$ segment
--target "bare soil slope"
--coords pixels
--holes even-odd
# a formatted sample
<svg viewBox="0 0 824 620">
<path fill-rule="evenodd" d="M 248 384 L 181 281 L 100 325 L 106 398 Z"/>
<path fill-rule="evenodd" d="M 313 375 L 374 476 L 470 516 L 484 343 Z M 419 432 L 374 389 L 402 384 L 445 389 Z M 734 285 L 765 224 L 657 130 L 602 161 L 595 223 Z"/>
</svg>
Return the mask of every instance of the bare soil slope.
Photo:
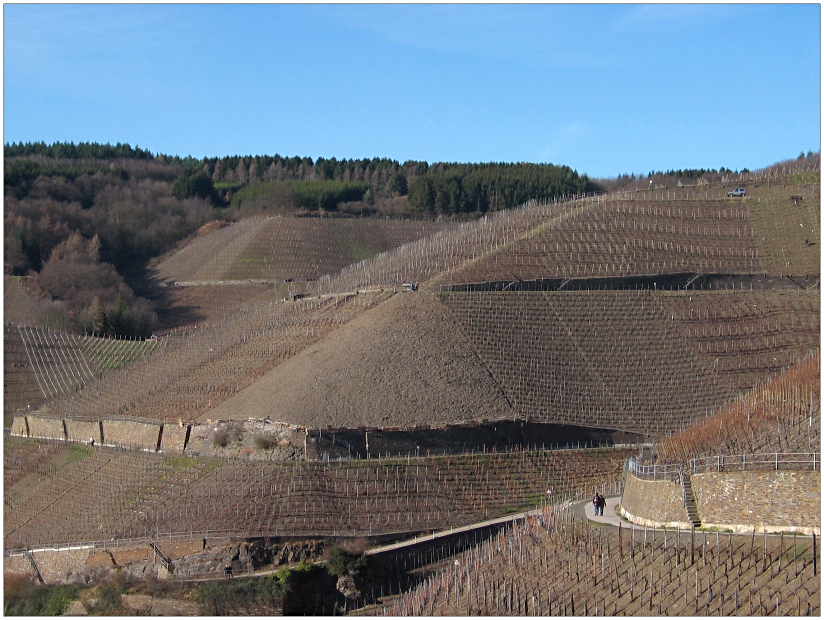
<svg viewBox="0 0 824 620">
<path fill-rule="evenodd" d="M 500 388 L 455 324 L 448 312 L 434 296 L 422 293 L 403 293 L 394 296 L 277 367 L 250 387 L 208 412 L 208 417 L 220 419 L 259 417 L 317 427 L 354 427 L 363 426 L 406 427 L 415 425 L 452 423 L 467 420 L 511 418 L 512 410 Z"/>
</svg>

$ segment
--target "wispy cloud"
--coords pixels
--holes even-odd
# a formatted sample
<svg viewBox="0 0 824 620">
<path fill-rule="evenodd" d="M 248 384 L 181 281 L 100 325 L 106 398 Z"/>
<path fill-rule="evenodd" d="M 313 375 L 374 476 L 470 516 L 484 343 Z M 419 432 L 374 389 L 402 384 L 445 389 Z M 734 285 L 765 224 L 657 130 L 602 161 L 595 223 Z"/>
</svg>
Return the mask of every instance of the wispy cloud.
<svg viewBox="0 0 824 620">
<path fill-rule="evenodd" d="M 618 34 L 630 30 L 660 26 L 677 25 L 681 27 L 698 24 L 705 25 L 709 21 L 715 21 L 728 18 L 738 9 L 732 5 L 706 4 L 644 4 L 631 7 L 612 23 L 612 30 Z"/>
<path fill-rule="evenodd" d="M 551 137 L 549 141 L 539 154 L 541 160 L 552 163 L 562 161 L 567 157 L 570 146 L 577 143 L 586 138 L 589 133 L 589 123 L 579 121 L 565 124 Z"/>
<path fill-rule="evenodd" d="M 569 5 L 460 5 L 355 5 L 318 7 L 319 15 L 343 28 L 357 30 L 371 37 L 396 45 L 463 58 L 519 62 L 529 66 L 572 68 L 613 66 L 616 58 L 609 54 L 599 54 L 589 41 L 602 28 L 603 23 L 591 20 L 592 7 Z"/>
</svg>

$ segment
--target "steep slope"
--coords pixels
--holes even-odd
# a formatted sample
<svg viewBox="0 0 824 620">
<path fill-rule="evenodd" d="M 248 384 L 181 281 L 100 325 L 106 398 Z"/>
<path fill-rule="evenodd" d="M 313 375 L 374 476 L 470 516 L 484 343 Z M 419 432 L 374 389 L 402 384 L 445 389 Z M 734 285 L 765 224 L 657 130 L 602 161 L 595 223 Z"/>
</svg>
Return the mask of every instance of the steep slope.
<svg viewBox="0 0 824 620">
<path fill-rule="evenodd" d="M 551 423 L 626 430 L 655 434 L 672 431 L 708 413 L 734 395 L 713 370 L 693 353 L 686 340 L 672 326 L 656 304 L 652 291 L 578 291 L 574 292 L 493 292 L 444 294 L 444 302 L 507 395 L 519 417 Z"/>
<path fill-rule="evenodd" d="M 45 397 L 39 386 L 37 377 L 31 363 L 20 330 L 7 324 L 4 329 L 4 413 L 19 411 L 26 411 L 29 407 L 36 408 L 45 402 Z"/>
<path fill-rule="evenodd" d="M 38 302 L 28 291 L 25 284 L 25 278 L 4 275 L 4 303 L 3 307 L 4 319 L 4 324 L 34 325 L 38 314 L 39 306 Z"/>
<path fill-rule="evenodd" d="M 468 420 L 493 419 L 511 419 L 513 413 L 501 390 L 456 326 L 448 312 L 433 295 L 402 292 L 350 322 L 280 365 L 247 389 L 208 412 L 208 417 L 218 419 L 260 417 L 317 427 L 354 427 L 365 426 L 404 427 L 427 424 L 437 425 Z"/>
<path fill-rule="evenodd" d="M 794 453 L 813 452 L 821 448 L 821 417 L 820 351 L 815 351 L 785 372 L 751 390 L 722 409 L 716 414 L 659 441 L 655 447 L 660 461 L 688 463 L 691 459 L 707 456 L 764 453 Z"/>
<path fill-rule="evenodd" d="M 156 266 L 159 276 L 167 281 L 200 282 L 254 279 L 273 281 L 287 279 L 316 279 L 324 275 L 335 273 L 346 266 L 438 231 L 449 225 L 444 223 L 396 220 L 342 218 L 291 218 L 283 217 L 263 218 L 255 217 L 198 237 L 187 245 L 161 260 Z"/>
</svg>

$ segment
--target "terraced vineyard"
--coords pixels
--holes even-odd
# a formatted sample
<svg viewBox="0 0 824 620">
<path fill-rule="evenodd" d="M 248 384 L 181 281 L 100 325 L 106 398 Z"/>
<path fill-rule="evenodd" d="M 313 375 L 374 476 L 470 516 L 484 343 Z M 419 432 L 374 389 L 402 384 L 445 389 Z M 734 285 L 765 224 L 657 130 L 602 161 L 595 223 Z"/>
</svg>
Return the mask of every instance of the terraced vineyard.
<svg viewBox="0 0 824 620">
<path fill-rule="evenodd" d="M 520 417 L 548 422 L 622 429 L 658 434 L 674 431 L 714 410 L 728 399 L 801 358 L 817 344 L 819 332 L 818 293 L 791 293 L 780 291 L 729 294 L 702 292 L 657 293 L 650 291 L 577 291 L 569 292 L 452 292 L 441 297 Z"/>
<path fill-rule="evenodd" d="M 120 367 L 151 354 L 161 342 L 155 339 L 137 340 L 83 336 L 32 327 L 15 327 L 8 325 L 4 328 L 4 411 L 7 413 L 40 406 L 45 402 L 66 394 L 74 393 L 103 373 Z"/>
<path fill-rule="evenodd" d="M 203 323 L 215 323 L 227 318 L 245 304 L 267 304 L 288 297 L 289 284 L 231 282 L 223 285 L 207 285 L 179 286 L 169 287 L 164 291 L 167 304 L 158 314 L 160 325 L 158 336 Z"/>
<path fill-rule="evenodd" d="M 11 326 L 4 326 L 4 415 L 16 411 L 24 411 L 30 408 L 38 408 L 45 400 L 45 396 L 40 389 L 38 381 L 26 350 L 25 344 L 18 329 Z"/>
<path fill-rule="evenodd" d="M 169 281 L 216 281 L 253 279 L 272 281 L 288 279 L 314 279 L 337 272 L 345 266 L 431 234 L 447 226 L 441 223 L 378 219 L 253 217 L 199 238 L 157 264 L 158 276 Z"/>
<path fill-rule="evenodd" d="M 497 383 L 474 352 L 472 344 L 454 326 L 449 312 L 432 294 L 421 292 L 397 294 L 357 316 L 342 329 L 335 330 L 276 367 L 245 390 L 200 417 L 245 419 L 249 412 L 276 420 L 287 417 L 291 423 L 316 428 L 334 427 L 357 428 L 374 426 L 408 428 L 426 424 L 439 425 L 479 419 L 500 420 L 513 419 L 514 413 Z"/>
<path fill-rule="evenodd" d="M 541 225 L 489 257 L 451 275 L 449 281 L 454 284 L 490 281 L 528 280 L 565 277 L 599 277 L 690 272 L 751 273 L 760 271 L 760 261 L 749 224 L 749 212 L 737 203 L 709 200 L 690 200 L 684 193 L 669 201 L 597 199 L 589 208 L 578 210 L 565 217 Z"/>
<path fill-rule="evenodd" d="M 569 510 L 547 508 L 541 519 L 531 519 L 461 554 L 414 589 L 385 607 L 386 614 L 397 616 L 422 616 L 639 615 L 643 616 L 766 615 L 818 616 L 820 612 L 820 566 L 816 560 L 816 544 L 811 538 L 788 535 L 765 537 L 736 536 L 726 533 L 699 533 L 692 537 L 688 531 L 658 530 L 622 530 L 594 528 L 572 516 Z"/>
<path fill-rule="evenodd" d="M 819 347 L 820 331 L 820 290 L 796 290 L 750 291 L 724 291 L 714 292 L 696 291 L 672 293 L 663 292 L 653 297 L 681 336 L 690 344 L 694 354 L 717 373 L 721 380 L 736 392 L 746 391 L 796 362 L 813 349 Z"/>
<path fill-rule="evenodd" d="M 645 192 L 622 192 L 606 196 L 592 196 L 564 202 L 532 202 L 520 208 L 489 215 L 476 222 L 465 223 L 345 268 L 331 279 L 322 279 L 308 290 L 318 292 L 335 292 L 429 280 L 428 286 L 569 277 L 584 278 L 675 273 L 818 274 L 817 244 L 820 236 L 820 217 L 815 208 L 816 188 L 781 187 L 765 187 L 749 188 L 752 195 L 743 200 L 726 198 L 724 190 L 701 190 L 679 189 Z M 798 208 L 789 196 L 795 190 L 807 196 L 807 203 Z M 789 266 L 775 258 L 779 253 L 792 259 Z M 783 212 L 793 204 L 789 219 Z"/>
<path fill-rule="evenodd" d="M 814 173 L 806 178 L 796 178 L 795 182 L 766 186 L 762 184 L 749 192 L 751 197 L 747 204 L 755 242 L 759 245 L 765 272 L 784 274 L 818 274 L 820 270 L 820 229 L 820 173 Z"/>
<path fill-rule="evenodd" d="M 240 535 L 364 535 L 395 532 L 419 532 L 468 523 L 530 507 L 541 500 L 549 483 L 558 494 L 603 487 L 620 479 L 624 460 L 631 451 L 614 449 L 493 454 L 329 463 L 259 463 L 173 457 L 82 447 L 60 448 L 48 462 L 38 461 L 38 472 L 17 475 L 15 467 L 30 471 L 25 459 L 14 456 L 29 449 L 20 440 L 6 439 L 8 479 L 17 481 L 5 489 L 6 521 L 4 533 L 5 549 L 37 544 L 145 536 L 155 533 L 183 533 L 209 530 L 234 532 Z"/>
<path fill-rule="evenodd" d="M 291 302 L 244 305 L 238 312 L 220 322 L 169 335 L 166 346 L 127 367 L 113 371 L 88 384 L 81 390 L 49 402 L 48 409 L 51 414 L 74 416 L 104 416 L 114 413 L 154 419 L 192 420 L 246 387 L 281 362 L 365 310 L 386 299 L 388 294 L 353 295 Z"/>
<path fill-rule="evenodd" d="M 821 447 L 820 351 L 815 351 L 784 373 L 764 383 L 724 408 L 715 415 L 659 440 L 655 448 L 661 462 L 688 463 L 691 459 L 725 454 L 786 453 L 814 452 Z"/>
</svg>

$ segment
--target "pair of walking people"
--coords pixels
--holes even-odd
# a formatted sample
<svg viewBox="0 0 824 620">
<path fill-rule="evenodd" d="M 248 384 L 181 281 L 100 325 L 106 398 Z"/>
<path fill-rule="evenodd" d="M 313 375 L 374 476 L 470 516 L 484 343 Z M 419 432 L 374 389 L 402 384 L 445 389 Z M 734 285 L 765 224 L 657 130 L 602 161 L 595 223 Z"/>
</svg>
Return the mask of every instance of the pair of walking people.
<svg viewBox="0 0 824 620">
<path fill-rule="evenodd" d="M 603 512 L 606 504 L 606 499 L 597 492 L 593 498 L 593 504 L 594 508 L 595 516 L 603 516 Z"/>
</svg>

